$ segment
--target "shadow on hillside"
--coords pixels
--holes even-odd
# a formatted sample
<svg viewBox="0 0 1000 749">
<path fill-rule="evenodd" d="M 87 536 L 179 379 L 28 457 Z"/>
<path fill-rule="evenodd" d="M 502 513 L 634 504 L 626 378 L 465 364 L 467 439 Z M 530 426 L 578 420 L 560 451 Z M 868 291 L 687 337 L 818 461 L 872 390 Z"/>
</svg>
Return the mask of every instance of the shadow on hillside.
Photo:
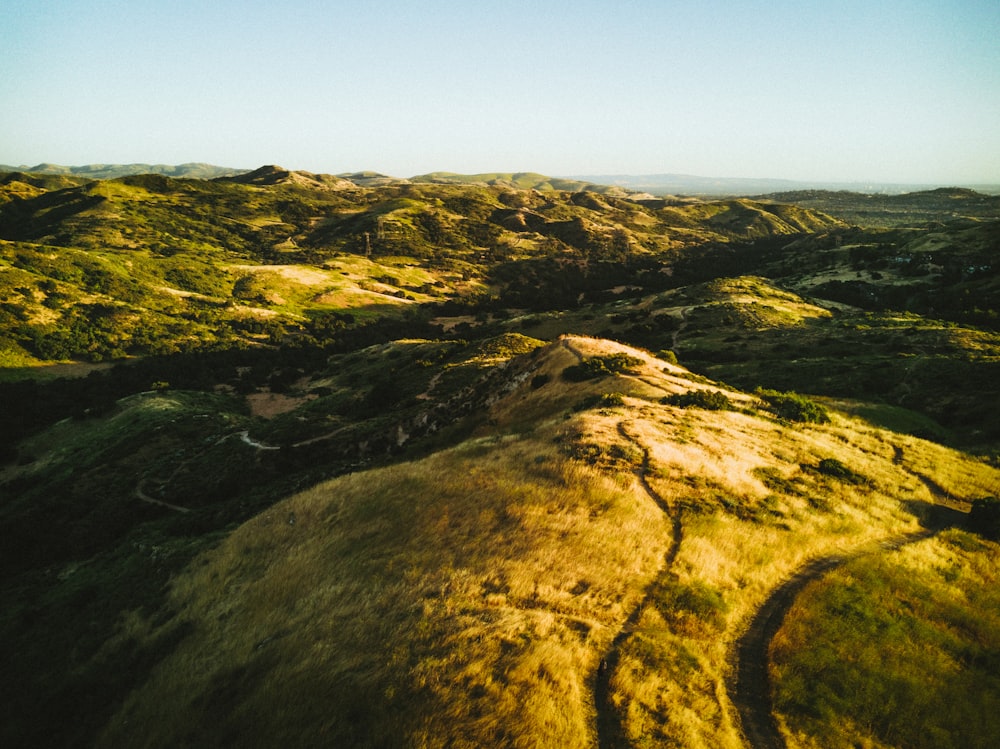
<svg viewBox="0 0 1000 749">
<path fill-rule="evenodd" d="M 968 525 L 969 515 L 968 511 L 940 504 L 931 503 L 919 500 L 905 500 L 902 504 L 906 510 L 918 518 L 921 526 L 929 530 L 940 531 L 952 528 L 966 529 Z"/>
</svg>

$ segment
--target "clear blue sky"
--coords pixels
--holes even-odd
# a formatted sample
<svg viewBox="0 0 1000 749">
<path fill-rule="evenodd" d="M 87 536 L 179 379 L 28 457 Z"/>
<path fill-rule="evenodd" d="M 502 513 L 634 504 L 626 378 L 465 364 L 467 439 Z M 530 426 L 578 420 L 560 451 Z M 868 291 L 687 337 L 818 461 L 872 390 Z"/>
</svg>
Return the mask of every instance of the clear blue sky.
<svg viewBox="0 0 1000 749">
<path fill-rule="evenodd" d="M 0 0 L 0 164 L 175 163 L 198 161 L 247 168 L 269 163 L 329 174 L 368 169 L 405 177 L 429 171 L 536 171 L 553 175 L 674 172 L 711 176 L 953 184 L 1000 183 L 1000 2 L 996 0 L 745 0 L 465 1 L 171 0 Z"/>
</svg>

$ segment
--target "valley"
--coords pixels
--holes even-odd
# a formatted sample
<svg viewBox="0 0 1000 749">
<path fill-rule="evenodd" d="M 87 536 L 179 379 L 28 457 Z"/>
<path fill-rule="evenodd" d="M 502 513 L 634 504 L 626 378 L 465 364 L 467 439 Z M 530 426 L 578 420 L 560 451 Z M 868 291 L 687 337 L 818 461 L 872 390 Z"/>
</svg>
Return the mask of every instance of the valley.
<svg viewBox="0 0 1000 749">
<path fill-rule="evenodd" d="M 145 174 L 96 179 L 72 173 L 0 173 L 0 513 L 9 538 L 0 552 L 4 662 L 2 743 L 7 746 L 506 746 L 645 747 L 989 746 L 1000 730 L 996 574 L 1000 480 L 1000 197 L 949 189 L 880 197 L 819 191 L 717 199 L 650 195 L 530 174 L 322 175 L 270 167 L 208 178 Z"/>
</svg>

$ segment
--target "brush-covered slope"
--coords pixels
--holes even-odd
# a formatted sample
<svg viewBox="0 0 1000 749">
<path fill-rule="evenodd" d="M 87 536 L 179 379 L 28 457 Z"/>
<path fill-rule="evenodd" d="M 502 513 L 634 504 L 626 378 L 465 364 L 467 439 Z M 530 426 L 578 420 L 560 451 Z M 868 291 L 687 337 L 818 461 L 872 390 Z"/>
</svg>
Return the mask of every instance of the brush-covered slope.
<svg viewBox="0 0 1000 749">
<path fill-rule="evenodd" d="M 532 172 L 464 174 L 445 172 L 434 172 L 409 178 L 413 182 L 422 182 L 444 184 L 476 184 L 542 191 L 570 191 L 575 192 L 582 191 L 611 194 L 620 197 L 635 193 L 616 186 L 596 184 L 591 182 L 562 178 L 551 177 Z"/>
<path fill-rule="evenodd" d="M 19 170 L 36 174 L 47 174 L 64 175 L 89 179 L 113 179 L 121 177 L 142 174 L 157 174 L 177 178 L 211 179 L 243 173 L 247 170 L 224 167 L 203 163 L 194 162 L 177 165 L 135 163 L 131 164 L 96 164 L 72 166 L 44 163 L 31 166 L 22 166 L 15 168 L 0 165 L 0 171 L 14 171 Z"/>
<path fill-rule="evenodd" d="M 208 181 L 145 174 L 95 182 L 67 176 L 4 175 L 0 189 L 0 359 L 6 367 L 72 359 L 102 360 L 175 351 L 277 343 L 289 337 L 322 335 L 336 312 L 359 317 L 334 323 L 361 324 L 374 318 L 428 319 L 426 311 L 416 315 L 415 305 L 451 303 L 467 307 L 502 298 L 501 305 L 554 307 L 572 303 L 582 293 L 596 293 L 627 283 L 661 288 L 672 280 L 664 270 L 677 263 L 690 245 L 780 236 L 840 226 L 834 219 L 788 207 L 778 209 L 746 202 L 709 208 L 665 208 L 598 193 L 524 190 L 514 184 L 398 184 L 370 187 L 355 180 L 267 166 L 246 174 Z"/>
<path fill-rule="evenodd" d="M 789 421 L 781 399 L 751 396 L 695 377 L 687 370 L 638 350 L 598 339 L 568 337 L 510 360 L 499 369 L 477 431 L 456 444 L 398 464 L 343 476 L 293 495 L 243 525 L 174 578 L 162 611 L 131 614 L 109 635 L 104 657 L 127 652 L 146 654 L 131 691 L 97 731 L 99 746 L 192 744 L 388 746 L 593 746 L 614 740 L 717 747 L 742 746 L 731 695 L 732 643 L 770 590 L 807 559 L 920 529 L 940 501 L 957 506 L 995 490 L 1000 472 L 934 444 L 876 429 L 832 411 L 826 424 Z"/>
<path fill-rule="evenodd" d="M 756 198 L 760 200 L 787 203 L 828 213 L 852 224 L 868 227 L 890 227 L 919 226 L 932 221 L 962 218 L 977 220 L 994 219 L 1000 214 L 1000 196 L 981 193 L 967 188 L 945 187 L 936 189 L 894 195 L 861 193 L 848 191 L 802 190 L 773 193 Z"/>
</svg>

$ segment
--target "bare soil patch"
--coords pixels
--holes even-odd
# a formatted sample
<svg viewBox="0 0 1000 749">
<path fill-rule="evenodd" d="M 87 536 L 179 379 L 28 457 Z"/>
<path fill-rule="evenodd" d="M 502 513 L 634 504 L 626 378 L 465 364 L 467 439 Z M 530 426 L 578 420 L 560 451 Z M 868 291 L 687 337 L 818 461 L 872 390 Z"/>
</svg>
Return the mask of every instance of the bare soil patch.
<svg viewBox="0 0 1000 749">
<path fill-rule="evenodd" d="M 266 392 L 247 394 L 246 400 L 254 417 L 269 419 L 293 410 L 305 402 L 316 399 L 318 396 L 314 394 L 309 394 L 298 396 L 292 396 L 278 393 Z"/>
</svg>

